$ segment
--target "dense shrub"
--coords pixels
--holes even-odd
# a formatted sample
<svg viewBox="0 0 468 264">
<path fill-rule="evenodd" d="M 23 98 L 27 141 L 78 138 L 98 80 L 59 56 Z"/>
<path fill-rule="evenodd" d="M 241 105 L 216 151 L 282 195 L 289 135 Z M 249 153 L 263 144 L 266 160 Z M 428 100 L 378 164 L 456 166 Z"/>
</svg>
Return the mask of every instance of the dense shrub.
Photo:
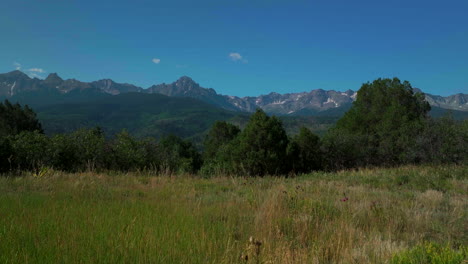
<svg viewBox="0 0 468 264">
<path fill-rule="evenodd" d="M 224 122 L 216 122 L 212 127 L 207 136 L 204 142 L 203 162 L 202 174 L 206 175 L 221 174 L 226 174 L 233 173 L 234 168 L 232 164 L 233 160 L 232 155 L 235 144 L 231 144 L 238 137 L 240 130 L 237 126 Z"/>
<path fill-rule="evenodd" d="M 159 144 L 159 156 L 161 167 L 161 171 L 165 173 L 195 173 L 199 170 L 202 165 L 202 159 L 201 155 L 195 148 L 191 142 L 182 139 L 174 135 L 169 135 L 161 140 Z"/>
<path fill-rule="evenodd" d="M 464 262 L 468 256 L 468 247 L 462 245 L 458 250 L 452 248 L 448 245 L 442 246 L 438 244 L 434 243 L 424 243 L 413 248 L 409 250 L 401 252 L 397 254 L 392 258 L 391 263 L 394 264 L 417 264 L 421 263 L 430 264 L 459 264 Z"/>
<path fill-rule="evenodd" d="M 316 135 L 312 133 L 308 128 L 302 127 L 298 135 L 296 135 L 292 138 L 288 147 L 288 151 L 289 169 L 296 173 L 306 173 L 310 172 L 314 170 L 318 170 L 322 168 L 322 153 L 320 147 L 320 138 Z"/>
<path fill-rule="evenodd" d="M 345 167 L 354 167 L 370 165 L 395 165 L 417 161 L 411 153 L 417 145 L 416 139 L 418 135 L 422 133 L 430 106 L 424 99 L 424 95 L 420 93 L 414 93 L 410 83 L 406 81 L 402 82 L 396 78 L 391 79 L 378 79 L 371 83 L 363 84 L 357 94 L 357 98 L 350 110 L 339 120 L 334 128 L 325 137 L 324 141 L 330 158 L 339 160 L 329 160 L 329 164 L 338 164 Z"/>
<path fill-rule="evenodd" d="M 37 131 L 30 132 L 28 131 L 24 131 L 19 134 L 12 137 L 11 139 L 12 159 L 15 169 L 22 170 L 29 170 L 38 171 L 41 167 L 49 165 L 51 161 L 51 156 L 48 148 L 50 145 L 50 139 L 45 135 Z"/>
<path fill-rule="evenodd" d="M 272 117 L 267 116 L 262 110 L 258 109 L 251 117 L 245 128 L 239 135 L 238 141 L 233 141 L 231 146 L 234 169 L 235 172 L 253 176 L 271 175 L 287 173 L 288 166 L 287 161 L 287 155 L 286 151 L 288 144 L 288 138 L 280 120 L 274 116 Z"/>
<path fill-rule="evenodd" d="M 0 137 L 0 173 L 5 172 L 11 169 L 11 163 L 12 153 L 11 146 L 9 138 L 5 137 Z"/>
</svg>

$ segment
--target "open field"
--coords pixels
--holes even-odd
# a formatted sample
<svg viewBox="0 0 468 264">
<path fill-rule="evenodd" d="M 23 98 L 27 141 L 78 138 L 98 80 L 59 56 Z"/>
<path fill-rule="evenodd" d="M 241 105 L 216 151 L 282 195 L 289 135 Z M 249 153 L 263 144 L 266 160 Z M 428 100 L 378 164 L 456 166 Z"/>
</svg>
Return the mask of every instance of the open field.
<svg viewBox="0 0 468 264">
<path fill-rule="evenodd" d="M 263 178 L 219 177 L 206 179 L 193 176 L 148 176 L 143 173 L 123 174 L 99 174 L 95 173 L 67 174 L 51 171 L 42 176 L 0 177 L 0 263 L 316 263 L 432 263 L 460 263 L 467 259 L 468 231 L 468 166 L 414 167 L 410 166 L 393 169 L 369 169 L 331 173 L 320 172 L 293 178 Z"/>
</svg>

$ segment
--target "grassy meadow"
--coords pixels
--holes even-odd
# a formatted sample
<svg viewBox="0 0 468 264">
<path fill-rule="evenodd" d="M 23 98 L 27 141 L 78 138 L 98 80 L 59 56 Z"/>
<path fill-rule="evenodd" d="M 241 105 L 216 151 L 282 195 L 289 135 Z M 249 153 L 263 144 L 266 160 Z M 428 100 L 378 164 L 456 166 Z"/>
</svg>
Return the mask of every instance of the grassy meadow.
<svg viewBox="0 0 468 264">
<path fill-rule="evenodd" d="M 466 263 L 468 250 L 468 166 L 407 166 L 393 169 L 366 169 L 333 173 L 320 172 L 288 178 L 268 177 L 263 178 L 178 176 L 151 176 L 146 173 L 114 174 L 86 173 L 68 174 L 50 170 L 39 177 L 28 174 L 18 177 L 0 177 L 0 263 Z"/>
</svg>

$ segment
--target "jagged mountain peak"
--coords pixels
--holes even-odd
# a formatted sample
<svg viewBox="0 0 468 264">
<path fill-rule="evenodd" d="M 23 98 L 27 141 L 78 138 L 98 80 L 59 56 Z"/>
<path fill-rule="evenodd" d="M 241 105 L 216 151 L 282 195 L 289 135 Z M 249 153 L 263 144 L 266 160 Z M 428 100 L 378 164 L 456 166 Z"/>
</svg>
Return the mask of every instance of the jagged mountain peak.
<svg viewBox="0 0 468 264">
<path fill-rule="evenodd" d="M 28 75 L 23 72 L 19 70 L 16 70 L 9 72 L 5 74 L 3 74 L 9 78 L 18 78 L 27 79 L 31 79 Z"/>
<path fill-rule="evenodd" d="M 57 73 L 50 73 L 44 81 L 48 83 L 60 83 L 64 81 L 61 77 L 59 77 Z"/>
<path fill-rule="evenodd" d="M 216 92 L 212 89 L 203 88 L 191 78 L 187 76 L 183 76 L 174 82 L 170 84 L 164 84 L 166 83 L 151 86 L 147 91 L 150 93 L 159 93 L 170 96 L 182 96 L 195 97 L 210 94 L 216 94 Z"/>
<path fill-rule="evenodd" d="M 200 85 L 197 83 L 191 78 L 187 76 L 182 76 L 174 83 L 175 85 L 176 86 L 184 90 L 190 90 L 198 88 L 200 88 Z"/>
<path fill-rule="evenodd" d="M 176 83 L 180 82 L 185 83 L 196 83 L 191 77 L 187 76 L 183 76 L 179 78 L 176 82 Z"/>
<path fill-rule="evenodd" d="M 56 73 L 52 73 L 44 80 L 30 78 L 23 72 L 17 70 L 0 75 L 0 97 L 8 98 L 25 93 L 33 93 L 38 92 L 44 94 L 53 93 L 57 96 L 71 92 L 72 96 L 81 95 L 91 97 L 109 94 L 114 95 L 131 92 L 152 93 L 157 93 L 171 96 L 195 98 L 228 110 L 251 112 L 260 107 L 270 114 L 287 115 L 313 114 L 331 109 L 340 109 L 349 107 L 356 98 L 357 93 L 352 90 L 340 91 L 317 89 L 306 92 L 279 94 L 275 91 L 265 95 L 241 97 L 217 94 L 214 89 L 202 87 L 189 76 L 183 76 L 172 83 L 154 85 L 147 89 L 143 89 L 134 85 L 123 83 L 117 83 L 110 79 L 103 79 L 92 82 L 83 82 L 73 79 L 64 80 Z M 468 94 L 460 93 L 445 97 L 425 94 L 426 100 L 433 106 L 448 109 L 468 111 Z M 415 87 L 414 92 L 423 92 Z"/>
</svg>

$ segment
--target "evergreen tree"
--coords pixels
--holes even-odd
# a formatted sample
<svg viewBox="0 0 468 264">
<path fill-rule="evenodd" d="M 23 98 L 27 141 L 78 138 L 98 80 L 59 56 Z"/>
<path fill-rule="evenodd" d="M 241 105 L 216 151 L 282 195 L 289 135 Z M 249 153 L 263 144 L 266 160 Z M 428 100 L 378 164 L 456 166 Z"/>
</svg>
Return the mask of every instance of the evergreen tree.
<svg viewBox="0 0 468 264">
<path fill-rule="evenodd" d="M 202 165 L 202 159 L 200 154 L 195 148 L 191 142 L 182 139 L 174 135 L 169 135 L 160 141 L 159 145 L 161 168 L 164 173 L 195 173 L 199 170 Z"/>
<path fill-rule="evenodd" d="M 212 127 L 209 132 L 204 142 L 204 160 L 210 160 L 216 157 L 217 153 L 222 146 L 227 144 L 233 140 L 240 132 L 240 129 L 236 126 L 223 121 L 217 121 Z"/>
<path fill-rule="evenodd" d="M 223 174 L 228 174 L 233 172 L 233 167 L 231 163 L 232 159 L 231 158 L 232 152 L 230 143 L 237 138 L 241 130 L 236 126 L 223 121 L 217 121 L 210 130 L 204 142 L 203 163 L 202 174 L 206 175 Z"/>
<path fill-rule="evenodd" d="M 301 127 L 300 132 L 292 138 L 288 147 L 288 154 L 291 168 L 293 172 L 298 173 L 306 173 L 315 170 L 321 169 L 321 163 L 322 155 L 320 147 L 320 138 L 305 127 Z"/>
<path fill-rule="evenodd" d="M 72 146 L 76 154 L 76 163 L 80 170 L 93 170 L 103 168 L 106 166 L 106 160 L 110 155 L 109 151 L 106 154 L 106 140 L 102 131 L 99 127 L 92 129 L 80 129 L 70 134 L 70 138 Z"/>
<path fill-rule="evenodd" d="M 414 93 L 409 81 L 402 82 L 396 78 L 391 79 L 378 79 L 370 83 L 363 84 L 357 94 L 357 98 L 352 107 L 338 122 L 335 128 L 324 139 L 326 148 L 328 145 L 328 158 L 343 159 L 343 161 L 330 161 L 334 163 L 343 164 L 348 167 L 367 165 L 394 165 L 412 161 L 411 150 L 416 146 L 415 137 L 421 132 L 427 119 L 427 114 L 430 109 L 429 104 L 425 101 L 423 93 Z M 346 141 L 343 146 L 332 141 Z"/>
<path fill-rule="evenodd" d="M 141 169 L 145 167 L 145 161 L 146 151 L 143 143 L 131 137 L 127 131 L 123 130 L 121 133 L 117 134 L 112 144 L 113 155 L 112 159 L 115 165 L 115 168 L 122 171 L 126 171 L 138 169 Z"/>
<path fill-rule="evenodd" d="M 261 176 L 267 174 L 273 175 L 286 173 L 287 167 L 287 157 L 286 150 L 288 143 L 288 138 L 280 120 L 274 116 L 272 117 L 267 116 L 261 109 L 257 109 L 255 113 L 251 116 L 249 121 L 245 128 L 240 134 L 238 140 L 231 143 L 233 163 L 236 167 L 234 172 L 241 173 L 253 176 Z"/>
<path fill-rule="evenodd" d="M 10 135 L 14 135 L 18 134 L 23 131 L 38 131 L 43 134 L 43 131 L 41 125 L 37 119 L 34 111 L 30 108 L 27 105 L 23 107 L 18 103 L 12 104 L 7 100 L 5 100 L 4 103 L 0 103 L 0 137 L 4 137 Z"/>
</svg>

